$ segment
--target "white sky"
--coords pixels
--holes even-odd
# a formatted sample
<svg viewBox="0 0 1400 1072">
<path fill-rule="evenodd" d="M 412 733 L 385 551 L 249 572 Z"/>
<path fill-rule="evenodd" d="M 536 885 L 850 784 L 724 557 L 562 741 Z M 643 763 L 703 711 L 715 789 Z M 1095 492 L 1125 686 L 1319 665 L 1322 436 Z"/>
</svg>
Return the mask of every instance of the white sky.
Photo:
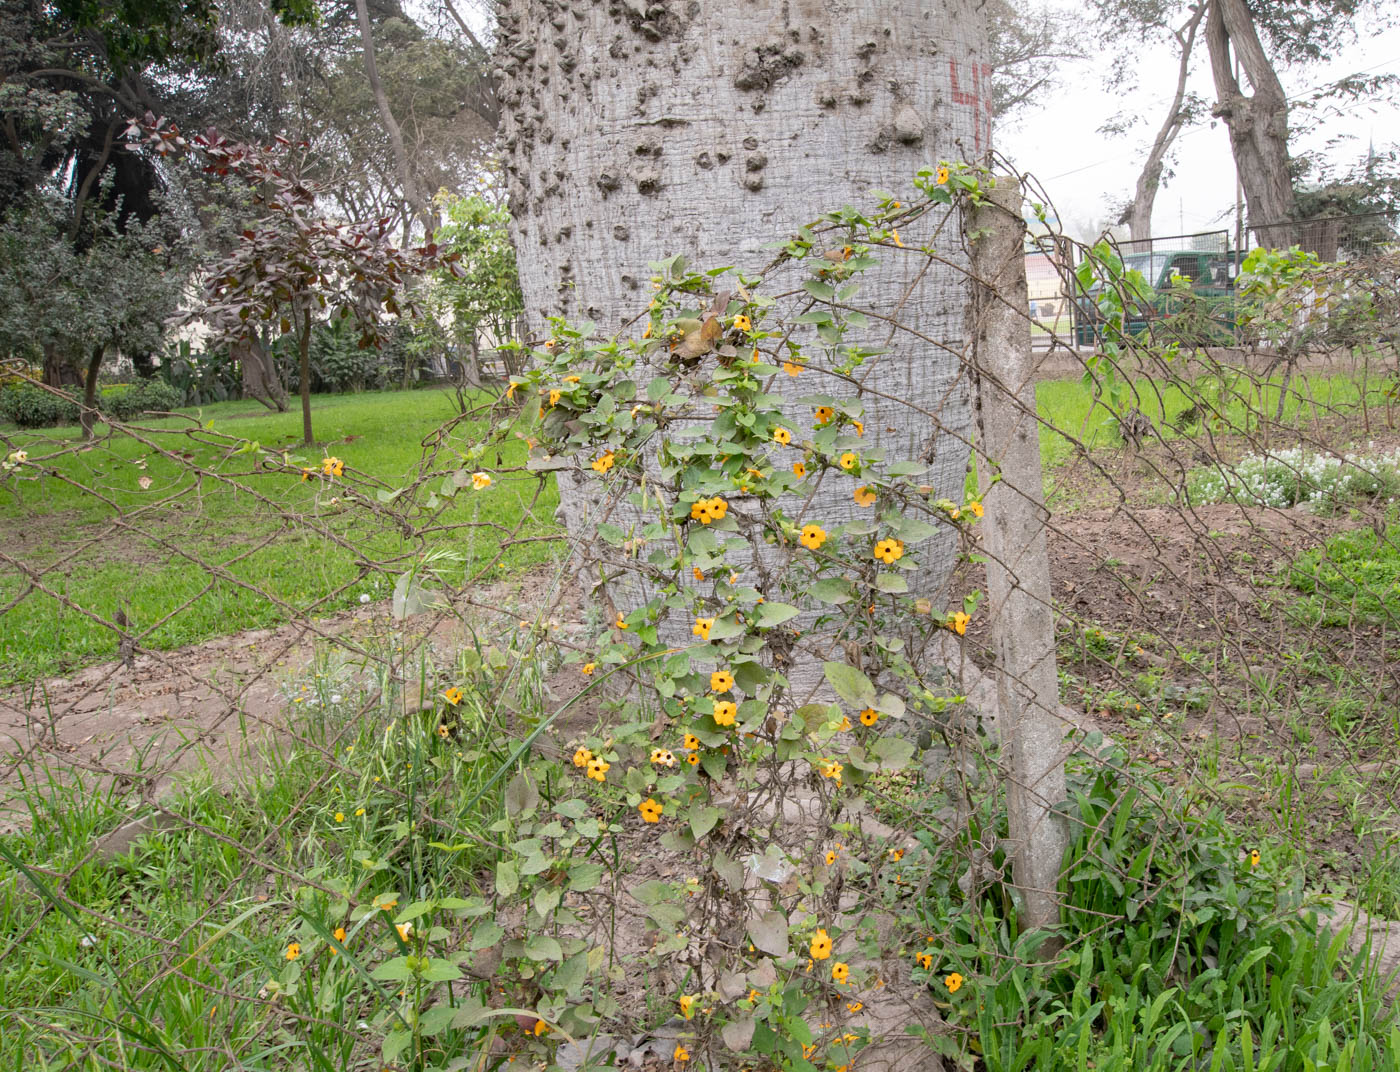
<svg viewBox="0 0 1400 1072">
<path fill-rule="evenodd" d="M 1058 89 L 1046 95 L 1046 104 L 1029 109 L 1000 125 L 994 136 L 998 150 L 1018 167 L 1039 179 L 1053 202 L 1066 232 L 1081 239 L 1131 196 L 1137 174 L 1175 88 L 1177 61 L 1166 46 L 1142 52 L 1137 89 L 1117 96 L 1105 91 L 1098 60 L 1063 64 Z M 1227 134 L 1221 121 L 1209 119 L 1179 135 L 1175 159 L 1168 164 L 1174 175 L 1159 192 L 1154 207 L 1154 234 L 1165 235 L 1234 228 L 1235 174 Z M 1315 132 L 1294 142 L 1293 151 L 1320 149 L 1334 136 L 1351 135 L 1355 140 L 1333 150 L 1332 159 L 1341 166 L 1362 158 L 1372 137 L 1378 152 L 1400 141 L 1400 108 L 1389 105 L 1376 108 L 1351 106 L 1345 116 L 1328 118 Z M 1399 28 L 1377 35 L 1365 33 L 1332 64 L 1301 70 L 1279 72 L 1290 97 L 1357 71 L 1400 74 L 1400 32 Z M 1199 40 L 1189 87 L 1210 101 L 1215 99 L 1203 43 Z M 1144 118 L 1125 134 L 1109 138 L 1097 131 L 1120 108 Z"/>
</svg>

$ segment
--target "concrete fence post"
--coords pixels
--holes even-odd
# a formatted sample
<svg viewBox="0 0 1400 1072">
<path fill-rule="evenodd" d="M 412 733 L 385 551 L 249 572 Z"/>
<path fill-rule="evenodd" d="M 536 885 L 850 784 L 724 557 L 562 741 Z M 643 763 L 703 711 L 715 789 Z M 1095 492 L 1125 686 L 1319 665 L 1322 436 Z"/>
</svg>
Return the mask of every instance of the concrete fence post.
<svg viewBox="0 0 1400 1072">
<path fill-rule="evenodd" d="M 986 568 L 992 641 L 998 685 L 999 724 L 1007 789 L 1013 880 L 1022 898 L 1022 926 L 1029 930 L 1058 923 L 1058 883 L 1067 841 L 1066 819 L 1052 811 L 1065 797 L 1065 723 L 1060 714 L 1044 499 L 1024 257 L 1025 228 L 1020 182 L 1001 176 L 987 203 L 968 212 L 963 223 L 970 246 L 972 279 L 969 324 L 975 387 L 975 457 L 985 516 L 979 527 Z"/>
</svg>

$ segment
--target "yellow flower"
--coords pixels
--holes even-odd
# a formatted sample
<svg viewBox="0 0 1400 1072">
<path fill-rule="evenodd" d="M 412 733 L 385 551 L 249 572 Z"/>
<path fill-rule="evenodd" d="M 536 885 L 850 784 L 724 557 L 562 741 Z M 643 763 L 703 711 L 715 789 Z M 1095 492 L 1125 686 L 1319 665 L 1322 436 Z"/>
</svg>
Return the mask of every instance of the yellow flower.
<svg viewBox="0 0 1400 1072">
<path fill-rule="evenodd" d="M 346 941 L 347 933 L 344 927 L 337 927 L 333 932 L 333 937 L 342 944 Z M 332 947 L 331 951 L 333 955 L 337 955 L 339 951 Z"/>
<path fill-rule="evenodd" d="M 804 366 L 800 364 L 791 362 L 784 362 L 782 368 L 790 376 L 795 377 L 803 370 Z"/>
<path fill-rule="evenodd" d="M 548 1025 L 543 1019 L 537 1019 L 533 1028 L 533 1034 L 537 1037 L 541 1037 L 550 1030 Z"/>
<path fill-rule="evenodd" d="M 312 474 L 312 470 L 303 467 L 302 471 L 301 481 L 309 481 Z"/>
<path fill-rule="evenodd" d="M 1260 851 L 1256 849 L 1251 851 L 1249 858 L 1251 868 L 1257 867 L 1260 863 L 1261 857 Z"/>
<path fill-rule="evenodd" d="M 591 468 L 595 471 L 601 474 L 605 474 L 613 467 L 615 459 L 614 452 L 609 450 L 591 462 Z"/>
<path fill-rule="evenodd" d="M 810 956 L 815 960 L 824 960 L 830 957 L 833 946 L 832 941 L 825 929 L 818 929 L 813 935 L 809 948 Z"/>
<path fill-rule="evenodd" d="M 839 786 L 842 781 L 843 765 L 838 762 L 834 761 L 823 765 L 820 769 L 820 774 L 824 777 L 834 780 Z"/>
<path fill-rule="evenodd" d="M 959 973 L 953 972 L 946 976 L 944 980 L 945 985 L 950 993 L 954 993 L 963 986 L 964 979 Z"/>
<path fill-rule="evenodd" d="M 889 853 L 890 859 L 894 862 L 899 862 L 905 854 L 905 850 L 901 848 L 899 849 L 891 849 Z"/>
<path fill-rule="evenodd" d="M 937 183 L 941 185 L 946 184 L 949 179 L 949 168 L 945 165 L 940 165 L 937 170 L 936 179 Z"/>
<path fill-rule="evenodd" d="M 587 766 L 593 760 L 593 753 L 588 748 L 580 747 L 575 752 L 573 758 L 573 762 L 576 767 L 582 768 Z"/>
<path fill-rule="evenodd" d="M 673 767 L 676 762 L 675 758 L 672 752 L 667 749 L 653 749 L 650 755 L 650 762 L 657 765 L 668 767 Z"/>
<path fill-rule="evenodd" d="M 712 692 L 721 694 L 730 691 L 734 686 L 733 674 L 726 670 L 717 670 L 710 675 L 710 687 Z"/>
<path fill-rule="evenodd" d="M 841 723 L 837 727 L 838 731 L 850 731 L 852 728 L 852 724 L 848 716 L 844 715 L 843 714 Z"/>
<path fill-rule="evenodd" d="M 697 567 L 693 567 L 692 572 L 693 576 L 696 581 L 704 581 L 704 573 Z"/>
<path fill-rule="evenodd" d="M 816 409 L 814 415 L 815 422 L 819 425 L 824 424 L 830 421 L 834 415 L 832 407 L 822 406 Z"/>
<path fill-rule="evenodd" d="M 564 382 L 572 384 L 577 384 L 581 381 L 581 377 L 577 375 L 571 375 L 564 378 Z"/>
<path fill-rule="evenodd" d="M 864 432 L 864 423 L 858 420 L 853 420 L 852 423 L 858 436 L 863 436 Z"/>
<path fill-rule="evenodd" d="M 694 766 L 699 764 L 700 760 L 698 753 L 693 752 L 687 756 L 686 761 L 689 765 Z"/>
<path fill-rule="evenodd" d="M 736 329 L 743 332 L 748 332 L 752 330 L 751 319 L 744 315 L 739 315 L 735 317 L 733 322 Z"/>
<path fill-rule="evenodd" d="M 615 622 L 615 627 L 620 630 L 627 630 L 629 627 L 623 616 L 619 614 Z"/>
<path fill-rule="evenodd" d="M 516 389 L 518 385 L 516 382 L 511 382 L 508 386 L 505 396 L 507 400 L 512 400 Z"/>
<path fill-rule="evenodd" d="M 644 330 L 642 338 L 646 339 L 651 337 L 653 326 L 649 321 Z"/>
<path fill-rule="evenodd" d="M 710 631 L 714 624 L 715 618 L 697 617 L 692 628 L 692 635 L 698 636 L 704 639 L 708 640 Z"/>
<path fill-rule="evenodd" d="M 605 782 L 606 773 L 610 768 L 610 764 L 601 758 L 596 756 L 588 762 L 587 766 L 586 777 L 601 783 Z"/>
<path fill-rule="evenodd" d="M 959 635 L 965 635 L 967 626 L 970 621 L 970 616 L 963 611 L 958 611 L 951 614 L 946 623 L 947 627 L 955 632 Z"/>
<path fill-rule="evenodd" d="M 832 980 L 839 985 L 843 985 L 847 982 L 849 975 L 849 966 L 844 962 L 836 962 L 832 967 Z"/>
<path fill-rule="evenodd" d="M 689 751 L 693 751 L 699 748 L 701 743 L 697 737 L 688 732 L 683 735 L 683 749 Z"/>
<path fill-rule="evenodd" d="M 395 928 L 400 940 L 407 942 L 411 936 L 413 929 L 413 924 L 409 922 L 399 924 L 395 924 Z"/>
<path fill-rule="evenodd" d="M 343 812 L 336 812 L 334 816 L 334 821 L 337 823 L 343 823 L 345 820 L 345 816 Z"/>
<path fill-rule="evenodd" d="M 690 1059 L 690 1055 L 683 1045 L 678 1043 L 673 1053 L 673 1060 L 680 1063 L 684 1063 Z"/>
<path fill-rule="evenodd" d="M 805 478 L 806 472 L 806 466 L 801 462 L 795 462 L 792 467 L 792 470 L 795 476 L 799 479 Z"/>
<path fill-rule="evenodd" d="M 859 720 L 862 725 L 869 727 L 875 725 L 878 720 L 879 716 L 878 712 L 872 708 L 867 708 L 860 711 Z"/>
<path fill-rule="evenodd" d="M 492 477 L 488 474 L 484 472 L 477 472 L 472 474 L 472 485 L 475 490 L 483 490 L 491 485 L 492 481 Z"/>
<path fill-rule="evenodd" d="M 343 461 L 334 456 L 323 459 L 322 468 L 322 473 L 329 476 L 340 477 L 343 473 Z"/>
<path fill-rule="evenodd" d="M 710 505 L 709 500 L 700 499 L 692 504 L 691 509 L 690 516 L 692 520 L 698 520 L 703 524 L 707 525 L 713 520 L 710 514 Z"/>
<path fill-rule="evenodd" d="M 721 497 L 717 496 L 709 500 L 709 510 L 712 516 L 716 520 L 721 519 L 727 514 L 727 502 Z"/>
<path fill-rule="evenodd" d="M 885 539 L 877 542 L 873 550 L 874 559 L 890 564 L 902 557 L 904 550 L 902 542 L 895 539 Z"/>
<path fill-rule="evenodd" d="M 773 439 L 779 444 L 784 446 L 789 445 L 791 439 L 791 435 L 790 431 L 782 427 L 778 427 L 773 432 Z"/>
<path fill-rule="evenodd" d="M 450 729 L 445 725 L 438 725 L 437 732 L 440 738 L 446 740 L 450 735 Z"/>
<path fill-rule="evenodd" d="M 979 501 L 971 501 L 963 507 L 979 519 L 984 516 L 984 505 Z"/>
<path fill-rule="evenodd" d="M 562 393 L 560 389 L 551 389 L 549 392 L 549 405 L 552 407 L 558 404 Z"/>
<path fill-rule="evenodd" d="M 826 539 L 826 532 L 817 524 L 808 524 L 802 528 L 799 541 L 803 546 L 814 551 L 820 548 Z"/>
<path fill-rule="evenodd" d="M 691 1019 L 693 1015 L 693 1008 L 696 998 L 690 995 L 683 995 L 678 998 L 678 1003 L 681 1014 L 687 1020 Z"/>
<path fill-rule="evenodd" d="M 874 488 L 867 486 L 860 486 L 855 489 L 854 494 L 854 500 L 860 507 L 868 507 L 872 505 L 876 502 L 877 496 Z"/>
<path fill-rule="evenodd" d="M 638 809 L 645 823 L 654 823 L 658 822 L 663 810 L 662 805 L 653 799 L 649 798 L 639 805 Z"/>
<path fill-rule="evenodd" d="M 286 961 L 293 961 L 299 958 L 301 954 L 301 947 L 299 943 L 295 942 L 290 942 L 286 948 L 285 957 Z"/>
<path fill-rule="evenodd" d="M 833 865 L 836 862 L 838 855 L 835 850 L 828 850 L 825 855 L 825 863 L 829 866 Z"/>
<path fill-rule="evenodd" d="M 362 807 L 356 809 L 355 814 L 358 818 L 365 814 L 366 809 Z"/>
<path fill-rule="evenodd" d="M 596 663 L 592 662 L 588 662 L 582 667 L 581 672 L 584 676 L 588 676 L 592 675 L 596 668 Z"/>
<path fill-rule="evenodd" d="M 859 1001 L 855 1001 L 847 1004 L 848 1011 L 852 1013 L 858 1013 L 864 1008 L 863 1003 Z M 851 1035 L 852 1036 L 843 1036 L 843 1041 L 849 1039 L 854 1040 L 855 1036 Z"/>
<path fill-rule="evenodd" d="M 917 953 L 915 958 L 919 966 L 927 970 L 931 969 L 933 959 L 931 954 L 925 952 Z"/>
<path fill-rule="evenodd" d="M 727 701 L 719 701 L 714 704 L 713 718 L 716 724 L 723 727 L 734 726 L 737 710 L 737 704 Z"/>
<path fill-rule="evenodd" d="M 849 470 L 853 469 L 856 465 L 858 460 L 857 455 L 851 452 L 847 452 L 840 455 L 839 463 L 842 469 Z"/>
<path fill-rule="evenodd" d="M 900 248 L 904 248 L 902 241 L 896 229 L 891 229 L 891 236 L 895 245 Z"/>
<path fill-rule="evenodd" d="M 459 704 L 464 697 L 464 693 L 462 689 L 457 687 L 453 687 L 446 690 L 443 695 L 448 704 L 455 706 Z"/>
</svg>

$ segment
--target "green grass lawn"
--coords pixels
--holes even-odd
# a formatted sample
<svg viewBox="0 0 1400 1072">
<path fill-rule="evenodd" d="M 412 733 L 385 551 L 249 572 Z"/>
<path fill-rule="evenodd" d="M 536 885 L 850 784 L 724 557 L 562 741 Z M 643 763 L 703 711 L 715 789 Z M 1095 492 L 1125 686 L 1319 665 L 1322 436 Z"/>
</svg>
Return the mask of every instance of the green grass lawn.
<svg viewBox="0 0 1400 1072">
<path fill-rule="evenodd" d="M 190 412 L 195 419 L 154 422 L 137 437 L 101 435 L 90 450 L 74 453 L 75 428 L 9 433 L 35 464 L 22 471 L 26 477 L 45 467 L 45 476 L 6 480 L 0 504 L 0 547 L 38 575 L 47 592 L 32 590 L 6 612 L 0 639 L 0 685 L 31 680 L 115 655 L 117 634 L 77 608 L 108 618 L 122 606 L 148 646 L 169 649 L 242 629 L 274 625 L 297 613 L 325 614 L 349 605 L 365 594 L 381 599 L 390 593 L 395 575 L 413 566 L 428 549 L 451 553 L 466 574 L 496 565 L 521 568 L 549 558 L 550 542 L 509 545 L 509 535 L 525 519 L 520 536 L 547 533 L 556 499 L 552 483 L 541 490 L 535 475 L 500 476 L 490 489 L 440 497 L 433 511 L 406 512 L 405 499 L 385 506 L 379 498 L 430 472 L 415 499 L 420 505 L 456 469 L 499 471 L 523 464 L 526 445 L 513 437 L 481 458 L 471 455 L 483 432 L 480 424 L 462 422 L 428 449 L 423 440 L 455 415 L 455 402 L 446 392 L 418 391 L 316 397 L 312 402 L 318 448 L 300 448 L 300 412 L 270 413 L 251 401 L 223 403 Z M 0 563 L 0 608 L 27 591 L 28 579 Z M 228 454 L 230 435 L 288 455 L 289 471 L 279 455 Z M 318 466 L 325 455 L 338 456 L 346 465 L 346 482 L 322 481 Z M 73 548 L 98 533 L 103 540 L 71 557 Z M 347 488 L 371 505 L 346 505 Z M 319 471 L 309 482 L 299 478 L 302 465 Z M 111 521 L 120 516 L 128 526 L 108 534 Z M 404 512 L 405 527 L 389 510 Z"/>
</svg>

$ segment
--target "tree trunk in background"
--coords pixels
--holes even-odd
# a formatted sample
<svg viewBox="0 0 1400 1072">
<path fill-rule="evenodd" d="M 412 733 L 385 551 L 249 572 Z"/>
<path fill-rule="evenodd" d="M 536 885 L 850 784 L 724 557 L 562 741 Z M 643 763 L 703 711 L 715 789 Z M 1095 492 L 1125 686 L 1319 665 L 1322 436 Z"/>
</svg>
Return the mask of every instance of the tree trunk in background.
<svg viewBox="0 0 1400 1072">
<path fill-rule="evenodd" d="M 270 409 L 285 413 L 287 409 L 287 393 L 278 374 L 275 361 L 256 336 L 250 336 L 248 340 L 234 345 L 233 355 L 240 365 L 244 395 L 255 399 Z"/>
<path fill-rule="evenodd" d="M 1176 90 L 1165 122 L 1158 132 L 1137 180 L 1134 197 L 1120 219 L 1120 223 L 1126 223 L 1133 241 L 1152 237 L 1152 215 L 1166 157 L 1187 118 L 1183 108 L 1189 69 L 1189 62 L 1199 24 L 1205 12 L 1205 6 L 1196 9 L 1187 25 L 1175 33 L 1181 53 Z"/>
<path fill-rule="evenodd" d="M 93 439 L 96 419 L 97 393 L 100 368 L 105 352 L 105 345 L 100 344 L 93 347 L 89 360 L 84 385 L 84 397 L 83 408 L 80 414 L 80 422 L 83 439 Z"/>
<path fill-rule="evenodd" d="M 310 393 L 310 362 L 309 357 L 311 338 L 311 322 L 309 310 L 303 312 L 298 334 L 299 360 L 299 383 L 303 422 L 303 443 L 308 446 L 314 444 L 312 425 Z"/>
<path fill-rule="evenodd" d="M 1261 44 L 1245 0 L 1210 0 L 1206 36 L 1217 100 L 1213 113 L 1227 124 L 1252 227 L 1289 220 L 1295 207 L 1288 144 L 1288 118 L 1285 92 Z M 1267 245 L 1291 245 L 1292 226 L 1263 229 L 1258 238 Z M 1232 70 L 1232 56 L 1237 56 L 1253 90 L 1253 96 L 1245 95 Z"/>
<path fill-rule="evenodd" d="M 82 385 L 83 381 L 67 356 L 54 343 L 44 343 L 43 348 L 44 355 L 43 370 L 43 382 L 50 387 L 60 389 Z"/>
<path fill-rule="evenodd" d="M 404 195 L 412 215 L 420 219 L 425 229 L 425 241 L 431 241 L 434 228 L 434 221 L 426 199 L 420 190 L 405 149 L 401 130 L 393 115 L 379 77 L 372 34 L 372 28 L 366 0 L 356 0 L 357 21 L 361 37 L 367 79 L 378 108 L 383 126 L 388 137 Z"/>
<path fill-rule="evenodd" d="M 531 328 L 538 332 L 551 312 L 594 320 L 608 334 L 645 309 L 651 293 L 647 263 L 681 252 L 699 269 L 732 265 L 752 272 L 774 259 L 764 245 L 844 203 L 872 206 L 871 189 L 908 194 L 917 168 L 944 159 L 981 159 L 989 149 L 992 102 L 985 22 L 973 0 L 951 0 L 937 7 L 858 0 L 837 5 L 815 0 L 763 5 L 717 0 L 705 4 L 512 0 L 501 5 L 498 57 L 502 76 L 501 130 L 519 272 Z M 960 502 L 967 463 L 968 387 L 956 355 L 905 343 L 865 368 L 886 399 L 865 396 L 867 436 L 893 459 L 931 458 L 930 484 Z M 897 318 L 957 352 L 963 347 L 964 278 L 956 269 L 937 266 L 916 280 L 915 258 L 888 258 L 863 278 L 862 305 L 897 312 Z M 920 591 L 934 591 L 945 582 L 956 547 L 951 529 L 926 545 Z M 809 516 L 838 524 L 857 514 L 848 489 L 827 481 L 807 508 Z M 561 515 L 576 524 L 596 487 L 560 478 Z M 966 263 L 953 225 L 938 237 L 905 234 L 906 246 L 929 241 L 955 264 Z M 774 387 L 795 397 L 831 387 L 801 378 Z M 938 414 L 934 423 L 910 405 Z"/>
</svg>

